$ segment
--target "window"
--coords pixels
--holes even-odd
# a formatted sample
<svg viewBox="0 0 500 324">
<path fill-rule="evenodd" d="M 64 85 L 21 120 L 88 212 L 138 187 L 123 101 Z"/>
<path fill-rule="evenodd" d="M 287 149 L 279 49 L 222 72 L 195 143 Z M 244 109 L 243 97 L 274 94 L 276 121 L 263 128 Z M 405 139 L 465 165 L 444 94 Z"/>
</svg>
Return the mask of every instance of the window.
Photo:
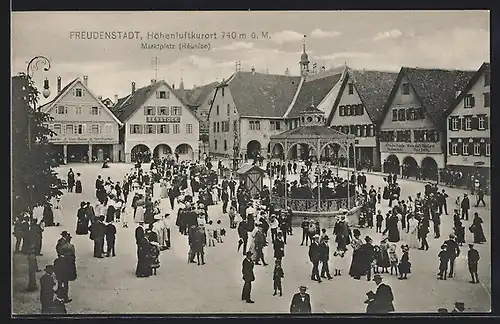
<svg viewBox="0 0 500 324">
<path fill-rule="evenodd" d="M 415 120 L 415 112 L 414 108 L 408 108 L 406 111 L 406 120 L 410 121 Z"/>
<path fill-rule="evenodd" d="M 230 106 L 231 105 L 227 104 L 227 116 L 230 116 Z"/>
<path fill-rule="evenodd" d="M 155 125 L 147 124 L 145 128 L 145 134 L 155 134 L 156 129 Z"/>
<path fill-rule="evenodd" d="M 142 126 L 143 125 L 134 124 L 132 126 L 131 124 L 130 133 L 133 134 L 142 134 L 143 129 Z"/>
<path fill-rule="evenodd" d="M 169 99 L 169 92 L 165 91 L 156 91 L 156 99 Z"/>
<path fill-rule="evenodd" d="M 173 124 L 173 134 L 179 134 L 180 132 L 180 124 Z"/>
<path fill-rule="evenodd" d="M 193 130 L 193 125 L 191 124 L 186 124 L 186 133 L 188 134 L 192 134 Z"/>
<path fill-rule="evenodd" d="M 490 143 L 486 143 L 485 146 L 485 154 L 486 156 L 490 156 Z"/>
<path fill-rule="evenodd" d="M 357 109 L 356 105 L 351 105 L 350 108 L 351 112 L 350 113 L 351 116 L 355 116 L 357 115 L 357 111 L 356 107 Z"/>
<path fill-rule="evenodd" d="M 214 141 L 214 147 L 216 151 L 217 149 L 217 145 L 218 147 L 217 142 L 217 140 Z"/>
<path fill-rule="evenodd" d="M 216 122 L 213 122 L 213 132 L 216 132 Z"/>
<path fill-rule="evenodd" d="M 249 129 L 252 130 L 260 130 L 260 121 L 249 121 Z"/>
<path fill-rule="evenodd" d="M 146 116 L 150 116 L 155 115 L 155 108 L 151 106 L 148 106 L 144 107 L 144 113 Z"/>
<path fill-rule="evenodd" d="M 409 95 L 410 93 L 410 85 L 407 83 L 403 83 L 401 87 L 402 94 L 405 95 Z"/>
<path fill-rule="evenodd" d="M 398 112 L 398 121 L 406 121 L 406 110 L 404 109 L 399 109 Z"/>
<path fill-rule="evenodd" d="M 61 124 L 54 124 L 54 132 L 58 135 L 62 134 L 61 133 Z"/>
<path fill-rule="evenodd" d="M 344 116 L 345 114 L 345 106 L 339 106 L 339 116 Z"/>
<path fill-rule="evenodd" d="M 479 156 L 481 155 L 480 148 L 480 143 L 474 143 L 473 147 L 474 151 L 474 153 L 473 151 L 474 156 Z"/>
<path fill-rule="evenodd" d="M 158 115 L 168 115 L 169 110 L 168 109 L 166 106 L 161 106 L 157 108 L 158 112 Z"/>
<path fill-rule="evenodd" d="M 471 94 L 467 94 L 464 98 L 464 108 L 471 108 L 475 106 L 475 99 L 473 95 Z"/>
<path fill-rule="evenodd" d="M 64 114 L 66 113 L 66 109 L 65 106 L 58 106 L 57 109 L 57 113 L 60 114 Z"/>
<path fill-rule="evenodd" d="M 462 155 L 466 156 L 469 155 L 468 149 L 469 147 L 469 145 L 467 141 L 464 141 L 462 144 Z"/>
<path fill-rule="evenodd" d="M 70 124 L 66 125 L 66 132 L 68 135 L 72 135 L 74 131 L 74 129 L 73 125 L 68 125 Z"/>
<path fill-rule="evenodd" d="M 77 106 L 76 109 L 76 113 L 77 115 L 81 115 L 82 114 L 82 110 L 81 107 Z"/>
<path fill-rule="evenodd" d="M 469 131 L 471 130 L 472 118 L 470 117 L 466 117 L 465 120 L 465 130 Z"/>
<path fill-rule="evenodd" d="M 354 87 L 352 83 L 349 83 L 348 86 L 348 94 L 351 95 L 354 93 Z"/>
<path fill-rule="evenodd" d="M 403 131 L 397 131 L 396 134 L 396 141 L 399 142 L 411 142 L 411 134 L 410 130 L 407 130 Z"/>
<path fill-rule="evenodd" d="M 485 130 L 485 118 L 484 116 L 480 116 L 479 118 L 478 116 L 478 129 L 481 130 Z"/>
<path fill-rule="evenodd" d="M 361 127 L 363 127 L 359 125 L 357 126 L 356 127 L 356 135 L 357 137 L 361 137 Z"/>
<path fill-rule="evenodd" d="M 75 88 L 74 95 L 76 97 L 83 97 L 83 93 L 82 89 L 78 88 L 76 90 Z"/>
<path fill-rule="evenodd" d="M 93 134 L 99 134 L 99 125 L 95 124 L 92 124 L 90 128 L 90 133 Z"/>
<path fill-rule="evenodd" d="M 452 130 L 454 130 L 454 131 L 458 130 L 459 120 L 458 118 L 452 118 Z"/>
<path fill-rule="evenodd" d="M 275 121 L 270 121 L 270 124 L 271 130 L 275 130 L 276 128 Z"/>
<path fill-rule="evenodd" d="M 217 127 L 217 132 L 220 132 L 220 123 L 218 122 L 216 123 Z"/>
<path fill-rule="evenodd" d="M 369 125 L 367 136 L 371 137 L 374 136 L 374 125 L 372 124 L 373 125 Z"/>
<path fill-rule="evenodd" d="M 484 86 L 490 86 L 490 71 L 485 71 L 484 79 L 485 83 L 484 81 Z"/>
<path fill-rule="evenodd" d="M 224 140 L 224 151 L 227 151 L 227 140 Z"/>
<path fill-rule="evenodd" d="M 276 123 L 276 130 L 280 130 L 281 128 L 281 126 L 280 121 L 276 121 L 275 125 Z"/>
<path fill-rule="evenodd" d="M 86 125 L 80 124 L 79 126 L 78 124 L 77 130 L 77 134 L 81 135 L 86 133 Z"/>
<path fill-rule="evenodd" d="M 182 112 L 181 110 L 181 106 L 172 106 L 171 109 L 171 115 L 174 116 L 181 116 Z"/>
<path fill-rule="evenodd" d="M 216 108 L 216 113 L 218 116 L 220 111 L 219 110 L 219 105 L 217 105 Z"/>
<path fill-rule="evenodd" d="M 451 148 L 451 155 L 458 155 L 458 143 L 452 143 Z"/>
<path fill-rule="evenodd" d="M 393 109 L 392 112 L 392 119 L 393 123 L 394 121 L 398 121 L 398 111 L 397 109 Z"/>
<path fill-rule="evenodd" d="M 483 93 L 484 107 L 490 107 L 490 92 L 486 92 L 488 93 Z"/>
<path fill-rule="evenodd" d="M 415 108 L 415 116 L 414 120 L 421 120 L 425 119 L 424 111 L 423 107 L 418 107 L 420 108 Z"/>
<path fill-rule="evenodd" d="M 91 115 L 99 115 L 100 113 L 100 109 L 97 107 L 91 107 Z"/>
<path fill-rule="evenodd" d="M 158 133 L 161 134 L 169 134 L 170 132 L 169 126 L 171 125 L 167 124 L 161 124 L 159 125 L 158 126 Z"/>
<path fill-rule="evenodd" d="M 224 92 L 225 88 L 223 86 L 221 89 L 221 96 L 224 97 Z"/>
</svg>

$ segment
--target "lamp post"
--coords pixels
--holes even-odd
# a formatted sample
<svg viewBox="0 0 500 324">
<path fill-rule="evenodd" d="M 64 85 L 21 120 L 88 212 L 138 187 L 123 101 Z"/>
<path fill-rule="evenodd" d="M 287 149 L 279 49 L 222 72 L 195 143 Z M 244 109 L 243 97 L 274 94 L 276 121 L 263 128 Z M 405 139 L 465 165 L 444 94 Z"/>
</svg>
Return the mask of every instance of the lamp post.
<svg viewBox="0 0 500 324">
<path fill-rule="evenodd" d="M 37 266 L 36 254 L 31 245 L 34 243 L 29 240 L 30 246 L 28 252 L 28 263 L 29 279 L 27 291 L 31 292 L 37 290 L 36 276 Z M 44 66 L 44 71 L 49 71 L 51 65 L 49 60 L 43 56 L 36 56 L 29 61 L 26 70 L 26 76 L 29 81 L 32 78 L 35 72 L 39 70 L 40 65 Z M 28 184 L 29 191 L 29 206 L 30 226 L 33 219 L 33 198 L 34 184 Z M 31 158 L 32 146 L 32 137 L 31 130 L 32 118 L 31 114 L 28 114 L 28 130 L 27 128 L 29 158 Z M 50 97 L 49 81 L 46 77 L 44 81 L 44 88 L 42 91 L 42 95 L 46 98 Z M 33 108 L 36 112 L 37 107 L 35 101 Z"/>
</svg>

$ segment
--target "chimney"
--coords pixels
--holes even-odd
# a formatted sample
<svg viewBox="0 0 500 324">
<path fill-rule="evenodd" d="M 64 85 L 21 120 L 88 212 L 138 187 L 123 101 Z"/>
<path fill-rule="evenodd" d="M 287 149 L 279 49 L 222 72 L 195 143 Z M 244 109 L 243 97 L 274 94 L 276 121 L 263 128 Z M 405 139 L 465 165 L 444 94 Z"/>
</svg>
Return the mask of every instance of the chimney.
<svg viewBox="0 0 500 324">
<path fill-rule="evenodd" d="M 101 102 L 102 100 L 102 96 L 100 95 L 99 94 L 98 98 Z"/>
<path fill-rule="evenodd" d="M 83 82 L 85 86 L 88 86 L 88 76 L 84 76 L 83 78 Z"/>
<path fill-rule="evenodd" d="M 117 104 L 118 102 L 118 96 L 116 93 L 114 96 L 115 102 L 113 103 Z"/>
<path fill-rule="evenodd" d="M 57 93 L 59 94 L 61 91 L 61 83 L 62 81 L 60 76 L 58 77 L 57 78 Z"/>
<path fill-rule="evenodd" d="M 290 74 L 290 72 L 288 68 L 286 68 L 285 72 L 285 76 L 289 76 Z"/>
<path fill-rule="evenodd" d="M 172 83 L 172 89 L 175 89 L 175 83 Z"/>
<path fill-rule="evenodd" d="M 156 82 L 156 80 L 155 79 L 151 79 L 151 84 L 157 83 Z"/>
<path fill-rule="evenodd" d="M 321 66 L 323 67 L 321 68 L 323 72 L 326 71 L 326 67 L 325 66 Z"/>
<path fill-rule="evenodd" d="M 136 89 L 136 85 L 135 82 L 132 82 L 131 85 L 131 90 L 132 94 L 135 93 Z"/>
<path fill-rule="evenodd" d="M 252 75 L 255 75 L 256 74 L 254 66 L 253 68 L 252 66 L 251 71 Z"/>
</svg>

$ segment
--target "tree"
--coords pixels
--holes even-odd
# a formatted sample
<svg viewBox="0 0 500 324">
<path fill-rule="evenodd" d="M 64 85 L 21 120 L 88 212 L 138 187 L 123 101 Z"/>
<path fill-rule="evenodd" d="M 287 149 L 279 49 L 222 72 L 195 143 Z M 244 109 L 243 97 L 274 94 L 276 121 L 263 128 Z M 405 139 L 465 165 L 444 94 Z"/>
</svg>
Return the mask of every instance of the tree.
<svg viewBox="0 0 500 324">
<path fill-rule="evenodd" d="M 12 132 L 11 136 L 12 144 L 12 175 L 13 215 L 14 219 L 24 212 L 31 212 L 33 207 L 45 205 L 51 198 L 62 195 L 61 189 L 65 188 L 65 182 L 58 175 L 54 169 L 60 165 L 49 139 L 56 134 L 47 127 L 47 123 L 53 119 L 50 115 L 36 109 L 39 97 L 39 93 L 30 77 L 22 73 L 12 78 Z M 32 128 L 28 131 L 29 122 Z"/>
</svg>

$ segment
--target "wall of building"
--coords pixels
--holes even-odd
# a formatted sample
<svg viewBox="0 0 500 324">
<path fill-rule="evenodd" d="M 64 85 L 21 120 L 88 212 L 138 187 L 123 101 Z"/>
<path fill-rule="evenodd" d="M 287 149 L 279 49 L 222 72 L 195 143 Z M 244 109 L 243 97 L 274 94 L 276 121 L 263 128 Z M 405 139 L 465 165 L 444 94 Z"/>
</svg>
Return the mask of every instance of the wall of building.
<svg viewBox="0 0 500 324">
<path fill-rule="evenodd" d="M 482 167 L 490 167 L 490 149 L 486 149 L 486 145 L 490 145 L 491 127 L 490 108 L 491 104 L 486 103 L 484 93 L 490 93 L 490 86 L 485 84 L 485 73 L 483 73 L 469 91 L 468 94 L 473 96 L 475 102 L 474 107 L 466 108 L 464 103 L 465 97 L 461 100 L 451 114 L 447 118 L 448 131 L 447 132 L 447 165 L 472 167 L 480 163 Z M 468 155 L 464 155 L 462 146 L 464 142 L 468 142 L 472 140 L 472 149 L 468 149 Z M 467 118 L 471 118 L 471 130 L 466 130 L 464 126 Z M 474 155 L 474 143 L 480 146 L 480 155 Z M 472 121 L 472 119 L 483 117 L 482 125 L 480 125 L 478 120 Z M 457 144 L 455 154 L 453 151 L 452 146 L 455 142 Z M 457 120 L 454 125 L 452 120 Z"/>
<path fill-rule="evenodd" d="M 126 123 L 125 128 L 125 136 L 124 149 L 125 157 L 127 162 L 131 161 L 131 152 L 134 147 L 139 144 L 146 145 L 152 154 L 159 145 L 167 145 L 173 154 L 181 144 L 187 144 L 192 149 L 186 154 L 181 154 L 181 159 L 198 159 L 199 122 L 195 115 L 189 108 L 184 106 L 171 92 L 167 99 L 157 99 L 154 93 L 131 117 Z M 168 115 L 158 115 L 158 107 L 168 107 Z M 154 107 L 154 115 L 146 115 L 145 107 Z M 134 125 L 140 125 L 141 133 L 137 134 L 133 133 Z M 180 114 L 173 115 L 172 107 L 180 107 Z M 164 85 L 156 90 L 169 92 L 168 86 Z M 174 134 L 174 125 L 178 125 L 179 132 Z M 151 124 L 154 133 L 146 133 Z M 161 130 L 159 125 L 168 125 L 165 129 Z M 158 149 L 161 155 L 162 150 Z"/>
<path fill-rule="evenodd" d="M 212 103 L 215 90 L 215 88 L 205 99 L 198 108 L 197 113 L 198 117 L 200 120 L 200 134 L 205 134 L 209 135 L 210 127 L 209 115 L 210 109 Z"/>
<path fill-rule="evenodd" d="M 243 154 L 247 154 L 247 149 L 250 142 L 255 141 L 259 142 L 261 148 L 260 152 L 263 157 L 267 157 L 268 153 L 268 148 L 270 141 L 270 136 L 275 135 L 282 133 L 287 130 L 285 122 L 283 119 L 275 119 L 253 118 L 245 118 L 247 117 L 241 119 L 241 149 Z M 258 121 L 260 125 L 259 129 L 256 129 L 255 124 Z M 279 128 L 277 130 L 277 126 L 275 126 L 279 124 Z M 251 122 L 254 122 L 252 127 Z M 250 143 L 250 148 L 252 145 Z"/>
<path fill-rule="evenodd" d="M 228 86 L 224 87 L 224 95 L 223 97 L 221 88 L 218 88 L 209 113 L 209 146 L 210 154 L 221 156 L 226 156 L 224 155 L 233 156 L 234 133 L 235 122 L 236 120 L 237 134 L 240 134 L 239 127 L 239 114 L 235 108 L 235 104 Z M 229 129 L 226 131 L 222 131 L 224 122 L 229 122 Z M 224 141 L 226 141 L 226 150 L 224 147 Z M 228 104 L 229 106 L 229 112 L 228 109 Z"/>
<path fill-rule="evenodd" d="M 409 156 L 413 157 L 420 164 L 425 157 L 429 157 L 435 160 L 439 168 L 444 168 L 445 162 L 444 153 L 442 147 L 446 136 L 442 131 L 438 130 L 428 116 L 424 108 L 422 118 L 415 120 L 407 120 L 401 121 L 397 120 L 393 120 L 393 110 L 406 109 L 412 108 L 416 110 L 423 108 L 414 90 L 410 85 L 409 90 L 409 94 L 402 94 L 402 85 L 409 82 L 404 76 L 400 83 L 393 99 L 380 127 L 380 137 L 379 135 L 381 158 L 382 161 L 392 154 L 398 157 L 401 166 L 405 157 Z M 433 142 L 420 142 L 415 140 L 414 130 L 421 131 L 436 131 L 439 137 L 439 141 Z M 387 141 L 382 134 L 388 131 L 410 131 L 410 137 L 408 141 L 395 140 Z"/>
</svg>

